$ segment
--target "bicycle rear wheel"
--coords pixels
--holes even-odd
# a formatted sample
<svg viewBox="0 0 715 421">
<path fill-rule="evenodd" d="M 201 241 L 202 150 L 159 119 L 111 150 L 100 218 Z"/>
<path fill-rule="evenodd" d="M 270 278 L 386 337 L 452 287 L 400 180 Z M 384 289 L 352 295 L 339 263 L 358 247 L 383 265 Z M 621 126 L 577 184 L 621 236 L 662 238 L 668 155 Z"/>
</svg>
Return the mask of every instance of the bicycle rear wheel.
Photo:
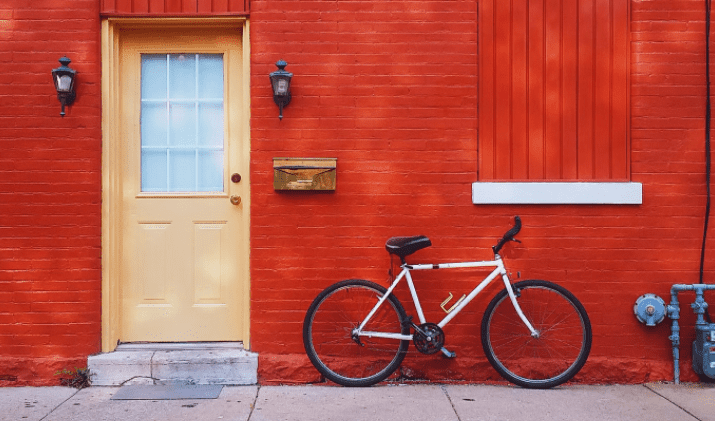
<svg viewBox="0 0 715 421">
<path fill-rule="evenodd" d="M 561 286 L 545 281 L 530 280 L 512 284 L 520 308 L 538 333 L 538 337 L 533 337 L 514 309 L 506 289 L 497 294 L 486 309 L 481 326 L 481 338 L 484 351 L 489 361 L 499 374 L 512 383 L 528 388 L 550 388 L 570 380 L 584 365 L 590 352 L 592 337 L 590 321 L 584 307 L 571 293 Z"/>
<path fill-rule="evenodd" d="M 347 280 L 332 285 L 319 294 L 311 305 L 306 314 L 303 327 L 303 339 L 306 352 L 316 369 L 328 379 L 344 386 L 369 386 L 383 380 L 395 371 L 405 356 L 410 341 L 404 340 L 361 336 L 359 339 L 353 338 L 353 330 L 359 326 L 386 291 L 384 287 L 368 281 L 360 280 Z M 402 306 L 392 294 L 381 306 L 364 328 L 365 331 L 400 334 L 409 334 L 409 326 L 405 321 L 407 317 Z"/>
</svg>

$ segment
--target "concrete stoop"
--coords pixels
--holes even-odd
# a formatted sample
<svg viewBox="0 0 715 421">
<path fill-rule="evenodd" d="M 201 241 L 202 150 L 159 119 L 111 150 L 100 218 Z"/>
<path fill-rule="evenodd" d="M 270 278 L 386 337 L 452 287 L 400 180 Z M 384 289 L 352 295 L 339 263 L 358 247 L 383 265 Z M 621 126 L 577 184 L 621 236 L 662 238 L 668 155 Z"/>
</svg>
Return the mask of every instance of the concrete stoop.
<svg viewBox="0 0 715 421">
<path fill-rule="evenodd" d="M 240 342 L 219 342 L 215 343 L 175 343 L 121 344 L 112 352 L 93 355 L 88 358 L 88 367 L 92 386 L 118 386 L 128 384 L 170 384 L 175 383 L 196 384 L 248 385 L 257 383 L 258 354 L 246 351 Z"/>
</svg>

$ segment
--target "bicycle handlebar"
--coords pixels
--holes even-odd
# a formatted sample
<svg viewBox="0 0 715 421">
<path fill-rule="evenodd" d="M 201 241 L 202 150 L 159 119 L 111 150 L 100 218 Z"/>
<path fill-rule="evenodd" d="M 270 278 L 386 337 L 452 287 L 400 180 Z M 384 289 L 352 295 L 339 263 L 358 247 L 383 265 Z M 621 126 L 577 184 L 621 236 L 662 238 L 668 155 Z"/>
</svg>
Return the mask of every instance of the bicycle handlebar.
<svg viewBox="0 0 715 421">
<path fill-rule="evenodd" d="M 515 218 L 515 224 L 512 228 L 508 230 L 495 246 L 491 247 L 496 255 L 502 248 L 508 241 L 519 241 L 514 238 L 520 231 L 522 226 L 520 217 L 517 215 Z"/>
</svg>

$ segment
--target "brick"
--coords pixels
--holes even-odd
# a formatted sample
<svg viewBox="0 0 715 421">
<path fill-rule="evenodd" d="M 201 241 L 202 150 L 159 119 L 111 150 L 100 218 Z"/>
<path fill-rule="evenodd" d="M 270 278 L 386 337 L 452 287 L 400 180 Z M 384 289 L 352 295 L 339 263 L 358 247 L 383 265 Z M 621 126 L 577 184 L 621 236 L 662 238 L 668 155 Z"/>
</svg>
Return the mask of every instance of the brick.
<svg viewBox="0 0 715 421">
<path fill-rule="evenodd" d="M 666 297 L 672 282 L 697 282 L 704 204 L 704 9 L 701 1 L 631 1 L 630 100 L 630 178 L 644 184 L 644 205 L 631 207 L 525 206 L 473 206 L 470 186 L 478 177 L 479 67 L 476 1 L 431 1 L 349 2 L 253 0 L 251 5 L 251 213 L 252 344 L 260 353 L 263 374 L 271 381 L 283 374 L 283 381 L 311 381 L 299 334 L 305 310 L 319 290 L 342 278 L 361 277 L 385 284 L 390 260 L 383 247 L 387 236 L 426 233 L 436 245 L 413 258 L 430 262 L 490 257 L 489 248 L 518 213 L 524 220 L 523 245 L 509 251 L 507 265 L 524 278 L 545 277 L 564 284 L 585 302 L 596 333 L 591 359 L 580 376 L 583 381 L 636 382 L 670 379 L 670 350 L 667 341 L 647 349 L 636 344 L 653 343 L 653 335 L 632 318 L 633 298 L 650 291 Z M 34 2 L 11 0 L 0 6 L 0 45 L 11 82 L 0 87 L 0 263 L 0 373 L 16 372 L 16 365 L 40 366 L 55 357 L 68 364 L 99 350 L 101 281 L 101 97 L 99 27 L 99 1 L 41 0 Z M 277 194 L 272 187 L 271 158 L 278 156 L 338 156 L 338 190 L 328 194 Z M 69 54 L 81 76 L 77 102 L 62 120 L 48 72 L 63 54 Z M 450 325 L 450 344 L 479 356 L 475 364 L 485 364 L 478 342 L 478 321 L 496 286 Z M 279 123 L 266 76 L 278 58 L 285 58 L 294 74 L 293 101 Z M 424 303 L 433 307 L 461 282 L 462 272 L 416 274 L 417 287 L 431 291 Z M 51 372 L 36 369 L 37 381 L 20 375 L 19 384 L 55 381 Z M 427 360 L 419 362 L 428 378 L 439 379 L 442 373 Z M 692 378 L 687 353 L 683 353 L 683 378 Z M 684 307 L 682 326 L 692 326 L 693 318 Z M 715 275 L 715 265 L 706 261 L 706 281 Z M 148 10 L 161 2 L 143 1 L 136 10 Z M 465 368 L 465 378 L 489 378 Z M 220 3 L 216 11 L 228 10 L 228 3 Z M 710 252 L 715 245 L 712 235 L 707 242 Z"/>
<path fill-rule="evenodd" d="M 253 183 L 252 273 L 254 277 L 254 303 L 264 306 L 251 314 L 255 345 L 265 352 L 289 355 L 299 337 L 279 343 L 260 332 L 270 328 L 274 310 L 306 306 L 318 289 L 355 272 L 365 265 L 383 266 L 367 271 L 382 281 L 387 264 L 382 244 L 390 232 L 432 232 L 439 243 L 458 247 L 454 252 L 430 249 L 424 255 L 449 258 L 471 248 L 487 248 L 499 237 L 511 214 L 526 212 L 530 228 L 523 231 L 529 243 L 525 257 L 508 262 L 521 270 L 562 278 L 565 271 L 577 274 L 581 281 L 569 284 L 579 296 L 583 295 L 600 326 L 611 326 L 610 316 L 598 309 L 607 288 L 633 291 L 634 297 L 650 286 L 665 290 L 673 278 L 666 273 L 692 277 L 697 258 L 702 219 L 702 184 L 703 75 L 702 4 L 686 1 L 674 3 L 659 0 L 632 3 L 631 116 L 631 177 L 644 183 L 647 201 L 638 209 L 617 207 L 585 208 L 564 206 L 538 210 L 520 207 L 475 207 L 470 203 L 468 186 L 476 179 L 476 77 L 475 2 L 450 2 L 450 9 L 440 8 L 433 21 L 398 17 L 402 8 L 429 10 L 435 5 L 424 2 L 355 2 L 329 5 L 338 9 L 327 18 L 338 25 L 337 33 L 332 25 L 297 25 L 300 20 L 314 18 L 320 6 L 305 2 L 288 6 L 293 13 L 276 12 L 271 1 L 253 1 L 253 40 L 260 44 L 254 48 L 253 84 L 263 86 L 265 70 L 258 68 L 287 46 L 310 53 L 296 59 L 296 92 L 302 93 L 302 110 L 293 112 L 291 126 L 277 126 L 269 92 L 255 94 L 252 129 Z M 277 194 L 270 190 L 269 158 L 308 151 L 338 155 L 338 189 L 333 195 L 296 197 Z M 271 23 L 287 19 L 303 30 L 294 41 L 270 32 Z M 294 280 L 308 275 L 300 298 L 275 294 L 286 287 L 279 273 Z M 633 284 L 634 274 L 653 273 L 656 284 Z M 626 317 L 617 329 L 625 336 L 638 325 Z M 623 344 L 648 341 L 640 329 Z M 630 357 L 657 359 L 643 355 L 637 347 L 627 347 Z M 283 316 L 284 323 L 299 323 L 301 313 Z M 632 309 L 632 300 L 615 298 L 621 308 Z M 425 31 L 434 34 L 434 44 L 417 36 Z M 446 295 L 445 286 L 435 282 L 435 295 Z M 266 263 L 280 265 L 278 273 L 265 269 Z M 612 348 L 595 350 L 600 356 L 615 352 Z M 337 73 L 348 85 L 344 88 L 335 83 Z M 668 359 L 667 343 L 661 354 Z M 350 232 L 341 239 L 335 232 Z M 323 269 L 331 264 L 339 270 Z M 318 50 L 319 41 L 328 46 Z"/>
<path fill-rule="evenodd" d="M 99 141 L 101 118 L 99 89 L 100 75 L 98 2 L 92 0 L 23 2 L 10 0 L 10 10 L 0 7 L 0 34 L 2 50 L 8 58 L 10 83 L 0 88 L 0 97 L 5 98 L 0 105 L 2 131 L 0 138 L 0 248 L 4 257 L 0 270 L 0 290 L 12 292 L 0 295 L 3 317 L 11 317 L 0 329 L 0 340 L 3 344 L 0 359 L 15 355 L 33 363 L 24 366 L 38 366 L 47 356 L 60 360 L 69 354 L 74 362 L 98 350 L 99 337 L 100 261 L 100 179 L 101 159 Z M 82 97 L 75 109 L 82 108 L 82 117 L 59 120 L 59 104 L 56 99 L 49 71 L 60 64 L 56 60 L 67 53 L 73 60 L 72 67 L 79 71 Z M 20 380 L 21 384 L 56 384 L 54 373 L 40 370 Z M 13 334 L 11 345 L 5 341 L 10 330 Z M 89 135 L 95 148 L 84 144 Z M 90 340 L 92 346 L 76 345 Z M 76 311 L 55 313 L 66 308 Z M 7 366 L 1 361 L 0 372 Z"/>
</svg>

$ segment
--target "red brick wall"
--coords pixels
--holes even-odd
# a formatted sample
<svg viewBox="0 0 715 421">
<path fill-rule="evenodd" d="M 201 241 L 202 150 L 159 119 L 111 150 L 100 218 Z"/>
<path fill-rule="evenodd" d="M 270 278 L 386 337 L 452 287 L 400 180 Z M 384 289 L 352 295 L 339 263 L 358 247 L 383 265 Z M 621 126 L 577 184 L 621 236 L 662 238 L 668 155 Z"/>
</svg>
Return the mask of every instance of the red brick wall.
<svg viewBox="0 0 715 421">
<path fill-rule="evenodd" d="M 668 299 L 671 283 L 697 283 L 704 210 L 704 1 L 631 1 L 631 180 L 643 183 L 644 197 L 642 206 L 472 206 L 469 187 L 477 178 L 477 1 L 251 1 L 252 87 L 252 348 L 260 354 L 260 377 L 263 382 L 316 381 L 318 376 L 303 354 L 301 328 L 305 310 L 320 290 L 340 279 L 363 278 L 387 284 L 390 260 L 382 245 L 388 236 L 422 234 L 432 237 L 434 247 L 417 253 L 415 258 L 429 263 L 490 258 L 489 248 L 519 213 L 524 221 L 522 243 L 507 254 L 507 265 L 515 276 L 550 279 L 571 289 L 587 307 L 594 329 L 593 353 L 577 380 L 631 382 L 672 378 L 669 321 L 652 330 L 637 322 L 632 311 L 635 298 L 648 291 Z M 459 355 L 453 362 L 412 353 L 405 359 L 405 375 L 417 378 L 482 380 L 499 378 L 484 359 L 478 333 L 482 312 L 497 289 L 490 289 L 445 329 L 447 345 Z M 337 190 L 331 194 L 285 194 L 272 191 L 271 158 L 279 156 L 338 157 Z M 451 291 L 460 295 L 471 285 L 457 272 L 416 274 L 416 286 L 425 296 L 428 322 L 441 319 L 438 305 Z M 286 59 L 293 74 L 293 100 L 279 122 L 267 77 L 277 59 Z M 682 379 L 693 379 L 689 356 L 694 319 L 688 307 L 691 297 L 683 295 Z M 706 267 L 706 282 L 714 282 L 711 256 Z M 407 302 L 404 288 L 397 293 Z"/>
<path fill-rule="evenodd" d="M 434 237 L 437 247 L 421 255 L 433 257 L 452 249 L 458 257 L 468 257 L 469 249 L 453 250 L 475 244 L 473 226 L 478 215 L 472 211 L 470 184 L 476 177 L 476 16 L 477 4 L 473 1 L 393 1 L 389 2 L 253 1 L 251 5 L 252 91 L 252 347 L 259 352 L 261 377 L 265 381 L 313 380 L 315 370 L 300 371 L 307 361 L 302 347 L 301 330 L 305 310 L 320 290 L 341 278 L 363 278 L 385 283 L 390 261 L 382 245 L 390 235 L 423 233 Z M 271 158 L 278 156 L 338 157 L 337 190 L 329 194 L 287 194 L 273 192 Z M 292 85 L 293 101 L 284 111 L 283 121 L 279 121 L 267 77 L 277 59 L 285 59 L 294 75 Z"/>
<path fill-rule="evenodd" d="M 642 206 L 472 206 L 469 187 L 477 178 L 477 3 L 473 1 L 327 1 L 255 0 L 251 1 L 252 89 L 252 223 L 251 240 L 252 348 L 260 354 L 260 378 L 263 383 L 318 380 L 302 349 L 301 328 L 305 309 L 320 290 L 337 280 L 356 277 L 387 283 L 390 260 L 382 245 L 392 235 L 426 234 L 436 245 L 415 255 L 417 259 L 429 262 L 490 258 L 489 248 L 519 213 L 524 221 L 521 245 L 506 253 L 508 267 L 523 278 L 546 278 L 565 285 L 584 302 L 595 328 L 592 355 L 578 380 L 632 382 L 672 378 L 668 321 L 653 330 L 638 323 L 631 312 L 635 298 L 648 291 L 667 298 L 671 283 L 696 283 L 704 209 L 704 1 L 653 0 L 631 2 L 631 179 L 645 185 Z M 0 385 L 56 384 L 55 370 L 85 366 L 87 355 L 100 350 L 100 289 L 101 177 L 99 2 L 95 0 L 9 1 L 0 4 L 0 47 L 5 71 L 0 88 Z M 489 298 L 479 298 L 445 330 L 448 344 L 460 357 L 452 361 L 411 353 L 405 361 L 404 375 L 417 378 L 481 380 L 498 379 L 482 355 L 477 328 Z M 338 189 L 332 194 L 277 194 L 272 187 L 271 158 L 281 156 L 338 157 Z M 457 295 L 469 288 L 459 272 L 444 271 L 415 276 L 430 321 L 439 317 L 438 305 L 451 290 Z M 62 119 L 49 73 L 62 55 L 68 55 L 79 73 L 77 101 Z M 293 74 L 293 100 L 279 122 L 267 78 L 278 59 L 286 59 Z M 682 379 L 695 379 L 689 365 L 694 318 L 688 308 L 692 297 L 683 294 Z M 714 282 L 710 251 L 704 280 Z M 397 293 L 407 303 L 404 288 Z"/>
<path fill-rule="evenodd" d="M 100 351 L 101 142 L 100 111 L 99 7 L 97 0 L 43 0 L 33 1 L 9 0 L 0 3 L 0 52 L 3 74 L 0 84 L 0 385 L 25 385 L 58 384 L 57 370 L 86 367 L 86 355 Z M 70 66 L 78 71 L 76 102 L 62 119 L 50 71 L 60 65 L 57 60 L 65 54 L 73 61 Z"/>
</svg>

